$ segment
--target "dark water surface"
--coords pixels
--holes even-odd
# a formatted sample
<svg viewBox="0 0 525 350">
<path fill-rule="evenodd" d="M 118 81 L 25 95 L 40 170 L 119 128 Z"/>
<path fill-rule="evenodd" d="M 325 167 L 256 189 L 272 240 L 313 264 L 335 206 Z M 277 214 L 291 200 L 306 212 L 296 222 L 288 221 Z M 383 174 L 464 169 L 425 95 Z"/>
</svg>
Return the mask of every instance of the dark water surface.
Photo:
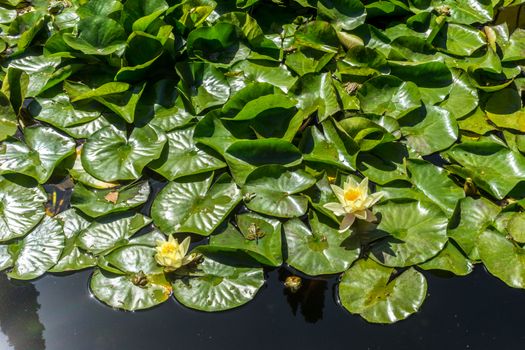
<svg viewBox="0 0 525 350">
<path fill-rule="evenodd" d="M 156 308 L 134 313 L 115 311 L 103 305 L 90 296 L 87 286 L 90 271 L 85 271 L 68 276 L 47 276 L 35 282 L 9 281 L 2 273 L 0 279 L 0 350 L 87 350 L 192 349 L 401 349 L 523 349 L 525 342 L 525 292 L 507 287 L 503 283 L 487 274 L 479 265 L 469 277 L 445 278 L 425 273 L 429 283 L 429 295 L 420 312 L 406 320 L 393 325 L 369 325 L 359 317 L 347 313 L 335 302 L 336 280 L 306 282 L 302 293 L 291 296 L 284 295 L 281 281 L 286 271 L 273 271 L 268 274 L 268 281 L 254 301 L 241 308 L 227 312 L 210 314 L 188 310 L 172 300 Z"/>
</svg>

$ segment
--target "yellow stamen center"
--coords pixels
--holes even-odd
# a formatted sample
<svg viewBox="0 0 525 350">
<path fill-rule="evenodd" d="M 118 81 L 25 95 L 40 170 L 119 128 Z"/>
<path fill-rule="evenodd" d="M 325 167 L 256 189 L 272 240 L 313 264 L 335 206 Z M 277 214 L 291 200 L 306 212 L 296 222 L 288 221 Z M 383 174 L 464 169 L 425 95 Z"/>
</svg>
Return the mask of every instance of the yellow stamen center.
<svg viewBox="0 0 525 350">
<path fill-rule="evenodd" d="M 350 201 L 354 201 L 360 197 L 361 195 L 361 191 L 357 190 L 349 190 L 345 192 L 344 197 L 346 200 Z"/>
</svg>

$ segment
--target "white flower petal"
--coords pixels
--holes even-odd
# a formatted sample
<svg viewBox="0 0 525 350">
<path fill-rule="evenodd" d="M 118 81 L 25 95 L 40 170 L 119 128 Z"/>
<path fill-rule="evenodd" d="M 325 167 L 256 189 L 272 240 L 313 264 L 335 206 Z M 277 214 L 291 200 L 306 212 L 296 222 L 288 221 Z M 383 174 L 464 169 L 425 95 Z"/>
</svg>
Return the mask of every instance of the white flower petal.
<svg viewBox="0 0 525 350">
<path fill-rule="evenodd" d="M 346 212 L 342 205 L 340 203 L 332 202 L 330 203 L 326 203 L 323 207 L 333 212 L 336 216 L 340 216 L 346 214 Z"/>
<path fill-rule="evenodd" d="M 354 222 L 356 217 L 354 214 L 347 214 L 343 219 L 340 225 L 340 227 L 339 232 L 343 232 L 349 229 Z"/>
</svg>

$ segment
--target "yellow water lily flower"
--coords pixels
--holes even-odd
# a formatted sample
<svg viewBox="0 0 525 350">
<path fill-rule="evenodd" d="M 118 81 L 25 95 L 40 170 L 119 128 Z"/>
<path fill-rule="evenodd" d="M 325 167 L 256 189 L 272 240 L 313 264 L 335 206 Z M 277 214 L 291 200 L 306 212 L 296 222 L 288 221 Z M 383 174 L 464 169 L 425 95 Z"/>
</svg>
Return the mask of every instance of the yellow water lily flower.
<svg viewBox="0 0 525 350">
<path fill-rule="evenodd" d="M 155 259 L 158 264 L 164 267 L 166 271 L 173 271 L 178 269 L 182 266 L 192 261 L 186 255 L 188 251 L 190 244 L 191 238 L 187 237 L 179 244 L 178 240 L 173 237 L 173 235 L 170 235 L 167 241 L 158 241 L 156 249 Z"/>
<path fill-rule="evenodd" d="M 339 202 L 333 202 L 325 204 L 324 207 L 332 211 L 337 216 L 344 216 L 344 217 L 340 225 L 340 230 L 345 231 L 352 225 L 356 218 L 368 221 L 374 221 L 376 218 L 369 208 L 382 198 L 384 192 L 378 192 L 370 194 L 368 192 L 368 178 L 365 178 L 359 183 L 350 176 L 348 176 L 342 188 L 335 185 L 330 185 Z"/>
</svg>

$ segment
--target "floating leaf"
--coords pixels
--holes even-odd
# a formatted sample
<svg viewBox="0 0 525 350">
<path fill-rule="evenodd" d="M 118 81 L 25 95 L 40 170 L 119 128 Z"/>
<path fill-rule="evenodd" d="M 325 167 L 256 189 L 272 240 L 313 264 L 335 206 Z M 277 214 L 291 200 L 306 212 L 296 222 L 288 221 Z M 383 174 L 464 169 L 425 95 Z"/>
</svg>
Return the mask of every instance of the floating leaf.
<svg viewBox="0 0 525 350">
<path fill-rule="evenodd" d="M 45 183 L 51 176 L 56 166 L 75 151 L 75 144 L 72 139 L 57 132 L 52 128 L 40 126 L 41 127 L 32 127 L 24 129 L 24 135 L 25 143 L 14 139 L 9 139 L 0 144 L 0 174 L 18 173 L 26 175 L 35 179 L 40 183 Z"/>
<path fill-rule="evenodd" d="M 260 166 L 248 176 L 242 190 L 244 195 L 254 195 L 245 205 L 252 210 L 263 214 L 286 218 L 297 217 L 305 214 L 308 206 L 308 200 L 305 196 L 297 195 L 314 185 L 316 183 L 316 179 L 304 171 L 300 170 L 295 171 L 287 170 L 285 167 L 277 165 Z"/>
<path fill-rule="evenodd" d="M 114 274 L 101 270 L 96 270 L 93 274 L 90 281 L 90 288 L 96 298 L 110 306 L 121 309 L 131 311 L 150 308 L 168 300 L 172 290 L 170 283 L 166 280 L 161 268 L 157 264 L 154 258 L 155 252 L 155 248 L 138 245 L 132 245 L 119 248 L 114 251 L 105 258 L 112 266 L 122 272 L 122 274 Z"/>
<path fill-rule="evenodd" d="M 491 230 L 486 230 L 480 234 L 477 242 L 477 246 L 481 260 L 489 272 L 500 279 L 508 285 L 515 288 L 525 288 L 525 262 L 522 258 L 524 254 L 524 248 L 518 246 L 501 234 Z"/>
<path fill-rule="evenodd" d="M 27 187 L 8 180 L 0 176 L 0 242 L 7 241 L 15 238 L 22 237 L 30 231 L 34 226 L 38 224 L 45 215 L 44 204 L 47 200 L 47 196 L 42 188 L 38 187 Z"/>
<path fill-rule="evenodd" d="M 430 199 L 435 203 L 450 217 L 453 213 L 459 200 L 465 197 L 463 189 L 459 187 L 449 178 L 444 170 L 424 161 L 415 159 L 407 161 L 407 169 L 410 173 L 410 181 Z"/>
<path fill-rule="evenodd" d="M 79 214 L 73 209 L 69 209 L 57 215 L 56 219 L 62 223 L 65 236 L 65 244 L 64 249 L 57 263 L 53 268 L 48 271 L 53 272 L 66 272 L 79 270 L 95 266 L 97 262 L 95 256 L 82 250 L 78 247 L 77 240 L 79 234 L 90 226 L 91 222 Z"/>
<path fill-rule="evenodd" d="M 476 244 L 478 237 L 493 221 L 499 213 L 501 209 L 496 205 L 484 198 L 475 199 L 467 197 L 459 201 L 459 219 L 457 223 L 448 229 L 448 234 L 460 247 L 467 255 L 471 260 L 479 260 Z"/>
<path fill-rule="evenodd" d="M 163 148 L 166 141 L 166 137 L 164 133 L 152 127 L 148 126 L 133 129 L 129 137 L 126 137 L 126 132 L 115 127 L 111 126 L 102 129 L 90 137 L 83 146 L 82 155 L 82 164 L 88 173 L 98 179 L 109 182 L 119 180 L 133 180 L 140 177 L 143 169 L 148 163 L 160 157 Z"/>
<path fill-rule="evenodd" d="M 400 79 L 393 76 L 381 76 L 368 80 L 358 91 L 358 95 L 363 112 L 382 115 L 384 114 L 395 118 L 399 118 L 407 114 L 421 105 L 419 91 L 414 83 L 410 82 L 405 82 Z"/>
<path fill-rule="evenodd" d="M 46 216 L 41 223 L 37 226 L 22 240 L 14 244 L 16 245 L 13 269 L 8 274 L 8 276 L 15 279 L 28 280 L 34 279 L 42 275 L 56 264 L 59 259 L 65 244 L 65 238 L 62 226 L 57 220 Z"/>
<path fill-rule="evenodd" d="M 360 243 L 350 230 L 340 233 L 338 229 L 326 223 L 313 212 L 311 212 L 309 219 L 310 228 L 298 219 L 293 219 L 284 223 L 284 228 L 288 250 L 287 264 L 309 275 L 313 276 L 325 274 L 333 274 L 342 272 L 349 268 L 354 261 L 359 257 L 360 249 Z"/>
<path fill-rule="evenodd" d="M 360 260 L 343 274 L 338 290 L 340 302 L 349 312 L 360 315 L 369 322 L 376 323 L 393 323 L 404 319 L 418 311 L 427 294 L 427 284 L 424 276 L 412 267 L 391 279 L 395 269 L 380 265 L 372 260 Z"/>
<path fill-rule="evenodd" d="M 439 253 L 444 247 L 448 239 L 446 231 L 448 220 L 444 213 L 435 205 L 425 201 L 395 202 L 390 201 L 385 204 L 375 206 L 374 211 L 380 219 L 377 231 L 387 233 L 386 237 L 374 243 L 371 249 L 372 258 L 385 266 L 398 267 L 410 266 L 426 261 Z"/>
<path fill-rule="evenodd" d="M 206 236 L 210 235 L 235 207 L 241 199 L 240 191 L 228 175 L 220 176 L 212 186 L 213 173 L 205 177 L 180 179 L 169 183 L 159 194 L 153 203 L 151 214 L 156 225 L 164 232 L 168 234 L 178 232 L 190 232 Z"/>
<path fill-rule="evenodd" d="M 227 165 L 203 147 L 196 145 L 193 138 L 195 127 L 175 130 L 166 134 L 167 138 L 167 146 L 164 150 L 159 159 L 149 164 L 149 167 L 171 181 L 181 177 L 213 171 L 224 167 Z"/>
<path fill-rule="evenodd" d="M 247 267 L 233 260 L 208 253 L 204 255 L 204 261 L 198 265 L 200 271 L 198 276 L 190 276 L 186 278 L 176 280 L 173 284 L 173 294 L 177 301 L 190 308 L 207 312 L 228 310 L 242 305 L 253 299 L 257 292 L 264 282 L 263 270 L 261 268 Z"/>
<path fill-rule="evenodd" d="M 78 246 L 84 250 L 93 254 L 98 255 L 113 248 L 127 244 L 132 236 L 152 221 L 150 219 L 140 214 L 127 213 L 108 216 L 95 220 L 78 235 L 77 242 Z"/>
<path fill-rule="evenodd" d="M 471 178 L 477 186 L 488 192 L 496 198 L 501 199 L 507 195 L 516 185 L 524 179 L 525 173 L 525 157 L 518 153 L 513 152 L 502 144 L 486 140 L 488 141 L 470 142 L 464 142 L 453 147 L 443 154 L 446 158 L 461 165 L 461 167 L 456 165 L 450 166 L 450 170 L 464 178 Z"/>
<path fill-rule="evenodd" d="M 239 231 L 233 225 L 229 224 L 216 235 L 210 236 L 210 248 L 216 247 L 218 251 L 228 250 L 245 252 L 259 262 L 263 264 L 276 267 L 282 265 L 281 230 L 281 224 L 278 220 L 261 216 L 254 213 L 246 213 L 235 216 Z"/>
<path fill-rule="evenodd" d="M 459 249 L 455 247 L 452 243 L 448 242 L 443 250 L 437 255 L 426 262 L 418 265 L 420 267 L 425 270 L 439 270 L 452 272 L 454 274 L 460 276 L 468 275 L 473 269 L 473 264 L 463 255 Z"/>
<path fill-rule="evenodd" d="M 145 203 L 149 197 L 150 191 L 150 187 L 147 181 L 129 185 L 116 189 L 90 189 L 81 184 L 77 184 L 73 190 L 73 194 L 71 198 L 71 205 L 88 215 L 95 218 L 111 213 L 125 211 Z"/>
</svg>

